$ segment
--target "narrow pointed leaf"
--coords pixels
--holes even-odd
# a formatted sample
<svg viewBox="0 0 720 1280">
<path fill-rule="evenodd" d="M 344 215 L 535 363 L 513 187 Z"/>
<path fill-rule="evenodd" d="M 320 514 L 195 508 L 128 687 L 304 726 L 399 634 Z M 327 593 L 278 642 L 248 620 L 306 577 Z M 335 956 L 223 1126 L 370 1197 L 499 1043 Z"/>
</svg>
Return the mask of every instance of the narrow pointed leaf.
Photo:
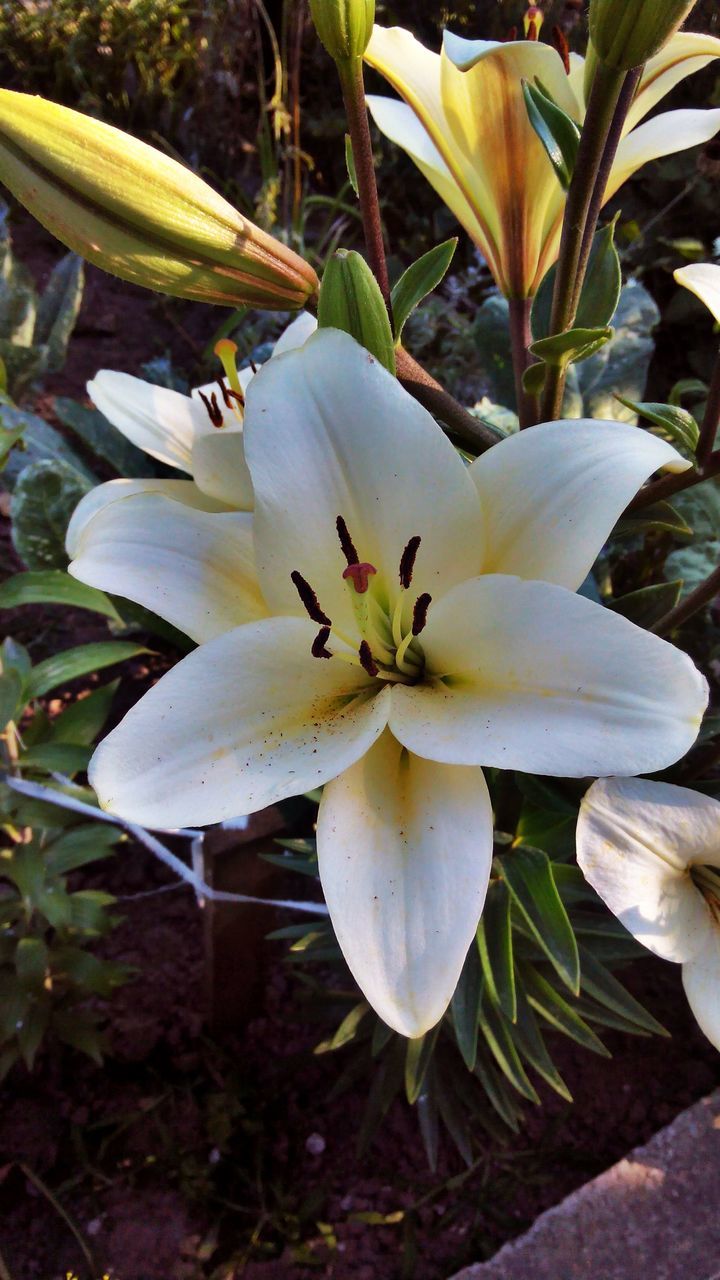
<svg viewBox="0 0 720 1280">
<path fill-rule="evenodd" d="M 563 333 L 543 338 L 533 342 L 529 348 L 531 354 L 552 367 L 564 368 L 569 364 L 581 362 L 594 354 L 613 338 L 613 330 L 608 327 L 576 327 Z"/>
<path fill-rule="evenodd" d="M 19 672 L 11 668 L 0 673 L 0 733 L 9 722 L 15 719 L 21 708 L 22 681 Z"/>
<path fill-rule="evenodd" d="M 531 1006 L 521 986 L 517 994 L 517 1020 L 512 1032 L 515 1043 L 522 1057 L 546 1082 L 550 1087 L 568 1102 L 572 1102 L 572 1096 L 551 1058 L 544 1041 Z"/>
<path fill-rule="evenodd" d="M 510 1021 L 515 1021 L 516 999 L 510 907 L 511 901 L 509 890 L 504 880 L 497 879 L 490 884 L 477 936 L 477 941 L 482 970 L 489 995 Z"/>
<path fill-rule="evenodd" d="M 527 962 L 523 962 L 519 967 L 518 977 L 522 980 L 526 995 L 533 1009 L 553 1027 L 578 1043 L 601 1056 L 610 1057 L 609 1052 L 591 1029 L 576 1012 L 575 1010 L 535 968 Z"/>
<path fill-rule="evenodd" d="M 673 444 L 683 446 L 691 453 L 695 452 L 699 437 L 699 427 L 697 421 L 689 411 L 675 405 L 652 402 L 635 402 L 616 393 L 615 399 L 640 417 L 649 421 L 659 428 L 662 434 L 669 438 Z"/>
<path fill-rule="evenodd" d="M 428 251 L 405 271 L 392 289 L 391 296 L 395 342 L 399 343 L 406 320 L 419 303 L 439 285 L 448 270 L 458 242 L 456 236 Z"/>
<path fill-rule="evenodd" d="M 484 1000 L 481 1007 L 479 1017 L 480 1028 L 497 1063 L 503 1073 L 518 1092 L 527 1099 L 537 1104 L 539 1099 L 535 1090 L 529 1080 L 521 1062 L 512 1037 L 509 1024 L 500 1011 L 488 1000 Z"/>
<path fill-rule="evenodd" d="M 477 945 L 474 939 L 469 949 L 451 1004 L 452 1019 L 457 1043 L 468 1070 L 473 1071 L 477 1054 L 478 1030 L 478 1019 L 483 983 L 483 977 Z"/>
<path fill-rule="evenodd" d="M 567 192 L 574 170 L 580 137 L 580 129 L 568 114 L 555 103 L 539 83 L 533 84 L 523 80 L 522 86 L 526 109 L 531 124 L 544 148 L 563 189 Z"/>
<path fill-rule="evenodd" d="M 412 1105 L 416 1102 L 422 1090 L 425 1078 L 432 1056 L 441 1024 L 437 1025 L 420 1038 L 408 1040 L 407 1045 L 405 1064 L 405 1089 L 408 1102 Z"/>
<path fill-rule="evenodd" d="M 686 521 L 669 502 L 661 501 L 640 508 L 627 511 L 615 527 L 612 534 L 613 538 L 637 537 L 649 532 L 668 532 L 681 537 L 692 536 L 692 531 Z"/>
<path fill-rule="evenodd" d="M 121 619 L 115 607 L 105 593 L 78 581 L 62 570 L 47 570 L 19 573 L 0 584 L 0 608 L 13 608 L 23 604 L 61 604 L 72 607 L 87 609 L 105 616 L 119 623 Z"/>
<path fill-rule="evenodd" d="M 516 1103 L 516 1096 L 511 1094 L 505 1079 L 495 1066 L 488 1051 L 478 1053 L 475 1069 L 475 1074 L 480 1081 L 489 1101 L 494 1109 L 501 1118 L 514 1132 L 518 1132 L 520 1111 Z"/>
<path fill-rule="evenodd" d="M 340 1024 L 333 1036 L 315 1046 L 313 1052 L 317 1055 L 338 1049 L 355 1039 L 360 1025 L 369 1012 L 370 1008 L 366 1001 L 361 1001 L 353 1007 Z"/>
<path fill-rule="evenodd" d="M 609 608 L 627 618 L 638 626 L 648 629 L 675 606 L 679 600 L 682 588 L 682 578 L 673 581 L 644 587 L 608 603 Z"/>
<path fill-rule="evenodd" d="M 546 854 L 540 850 L 518 846 L 501 859 L 502 873 L 518 910 L 538 945 L 545 953 L 564 983 L 575 994 L 579 992 L 580 970 L 577 945 L 571 924 L 553 879 L 552 866 Z"/>
<path fill-rule="evenodd" d="M 574 324 L 579 329 L 605 328 L 609 325 L 617 309 L 622 282 L 622 272 L 614 240 L 615 220 L 595 233 Z M 543 279 L 533 302 L 531 321 L 533 337 L 537 340 L 550 336 L 552 304 L 557 265 L 553 264 Z"/>
<path fill-rule="evenodd" d="M 79 677 L 151 651 L 144 646 L 132 642 L 109 641 L 86 644 L 57 654 L 41 662 L 34 667 L 27 681 L 26 694 L 29 699 L 43 696 L 59 685 L 67 683 Z"/>
<path fill-rule="evenodd" d="M 653 1034 L 668 1035 L 666 1030 L 622 985 L 597 959 L 586 946 L 580 946 L 581 964 L 581 985 L 583 993 L 639 1028 Z"/>
<path fill-rule="evenodd" d="M 48 847 L 45 854 L 46 868 L 49 875 L 63 876 L 80 867 L 108 857 L 122 837 L 121 831 L 107 824 L 95 823 L 88 823 L 65 832 Z"/>
</svg>

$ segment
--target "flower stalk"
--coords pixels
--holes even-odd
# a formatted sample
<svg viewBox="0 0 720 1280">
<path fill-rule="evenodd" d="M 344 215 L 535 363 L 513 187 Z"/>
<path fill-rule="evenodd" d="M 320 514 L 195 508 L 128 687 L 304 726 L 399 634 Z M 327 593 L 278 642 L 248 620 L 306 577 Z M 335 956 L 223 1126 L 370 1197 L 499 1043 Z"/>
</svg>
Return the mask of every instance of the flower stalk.
<svg viewBox="0 0 720 1280">
<path fill-rule="evenodd" d="M 337 63 L 351 142 L 363 228 L 369 263 L 377 280 L 389 314 L 392 315 L 389 279 L 386 260 L 381 218 L 364 87 L 363 64 L 361 58 L 357 57 Z"/>
<path fill-rule="evenodd" d="M 532 338 L 530 319 L 532 302 L 531 298 L 509 298 L 509 327 L 511 344 L 517 411 L 521 430 L 533 424 L 537 419 L 537 399 L 528 395 L 523 385 L 523 375 L 530 362 L 529 349 Z"/>
<path fill-rule="evenodd" d="M 709 393 L 696 451 L 696 457 L 701 468 L 705 467 L 710 463 L 713 453 L 716 435 L 720 426 L 720 350 L 717 356 L 709 389 Z"/>
<path fill-rule="evenodd" d="M 430 375 L 403 347 L 399 345 L 396 349 L 397 376 L 404 388 L 421 404 L 445 424 L 450 434 L 475 453 L 481 454 L 504 438 L 498 430 L 471 414 Z"/>
<path fill-rule="evenodd" d="M 707 579 L 696 588 L 681 602 L 661 618 L 649 629 L 658 635 L 666 635 L 680 626 L 714 600 L 720 592 L 720 565 Z"/>
</svg>

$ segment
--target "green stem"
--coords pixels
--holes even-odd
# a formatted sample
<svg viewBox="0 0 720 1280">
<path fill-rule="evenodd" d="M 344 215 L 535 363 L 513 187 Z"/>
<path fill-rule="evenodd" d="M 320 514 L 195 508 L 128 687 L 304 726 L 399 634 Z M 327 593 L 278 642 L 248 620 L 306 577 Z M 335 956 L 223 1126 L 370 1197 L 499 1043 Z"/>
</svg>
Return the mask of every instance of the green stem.
<svg viewBox="0 0 720 1280">
<path fill-rule="evenodd" d="M 696 451 L 696 457 L 701 468 L 705 467 L 709 462 L 712 456 L 715 440 L 720 422 L 720 351 L 716 359 L 706 407 Z"/>
<path fill-rule="evenodd" d="M 515 389 L 516 403 L 520 429 L 528 428 L 536 419 L 536 405 L 533 399 L 526 394 L 523 384 L 523 375 L 530 362 L 528 349 L 532 339 L 530 323 L 531 298 L 509 298 L 509 322 Z"/>
<path fill-rule="evenodd" d="M 476 453 L 484 452 L 503 438 L 501 433 L 491 426 L 472 415 L 449 394 L 402 346 L 396 348 L 397 376 L 406 390 L 436 417 L 446 424 L 449 434 Z"/>
<path fill-rule="evenodd" d="M 656 622 L 649 630 L 661 635 L 671 632 L 681 625 L 711 602 L 720 592 L 720 567 L 718 567 L 707 579 L 696 588 L 679 604 Z"/>
<path fill-rule="evenodd" d="M 599 63 L 594 77 L 573 175 L 568 191 L 554 288 L 550 327 L 550 334 L 560 334 L 572 328 L 595 226 L 590 230 L 589 215 L 593 206 L 597 180 L 606 165 L 606 147 L 610 153 L 609 164 L 613 161 L 622 124 L 617 128 L 616 111 L 623 99 L 625 116 L 631 99 L 622 93 L 627 79 L 635 74 L 610 69 Z M 542 420 L 554 420 L 561 415 L 566 370 L 549 366 L 542 406 Z"/>
<path fill-rule="evenodd" d="M 383 237 L 382 226 L 365 94 L 362 58 L 356 58 L 344 63 L 337 63 L 339 73 L 352 148 L 365 241 L 369 264 L 377 280 L 384 300 L 391 316 L 390 288 Z"/>
</svg>

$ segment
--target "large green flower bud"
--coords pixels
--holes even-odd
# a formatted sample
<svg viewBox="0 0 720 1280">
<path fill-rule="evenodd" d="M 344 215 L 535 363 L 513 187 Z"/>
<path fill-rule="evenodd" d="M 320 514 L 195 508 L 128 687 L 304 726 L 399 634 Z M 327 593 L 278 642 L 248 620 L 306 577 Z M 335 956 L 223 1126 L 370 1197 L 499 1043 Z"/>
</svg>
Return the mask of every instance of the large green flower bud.
<svg viewBox="0 0 720 1280">
<path fill-rule="evenodd" d="M 53 235 L 78 254 L 116 276 L 170 295 L 221 305 L 293 310 L 302 308 L 319 287 L 314 268 L 283 244 L 245 218 L 194 173 L 160 151 L 111 126 L 42 98 L 0 89 L 0 180 Z"/>
<path fill-rule="evenodd" d="M 363 56 L 372 34 L 375 12 L 375 0 L 310 0 L 311 13 L 317 33 L 323 45 L 335 62 L 342 63 Z"/>
<path fill-rule="evenodd" d="M 600 61 L 614 70 L 628 70 L 644 63 L 661 49 L 682 24 L 692 8 L 694 0 L 591 0 L 589 16 L 590 36 Z"/>
<path fill-rule="evenodd" d="M 369 351 L 393 374 L 396 370 L 394 344 L 388 313 L 375 277 L 362 256 L 354 251 L 338 250 L 328 262 L 323 276 L 318 313 L 319 328 L 331 327 L 347 332 Z"/>
</svg>

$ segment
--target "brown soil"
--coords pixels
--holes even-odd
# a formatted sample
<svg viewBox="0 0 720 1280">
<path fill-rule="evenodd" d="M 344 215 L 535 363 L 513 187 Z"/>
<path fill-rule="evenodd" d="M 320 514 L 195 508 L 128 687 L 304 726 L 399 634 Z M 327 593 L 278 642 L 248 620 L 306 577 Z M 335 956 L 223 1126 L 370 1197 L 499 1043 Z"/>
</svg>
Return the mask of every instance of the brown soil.
<svg viewBox="0 0 720 1280">
<path fill-rule="evenodd" d="M 112 1001 L 108 1026 L 109 1054 L 102 1070 L 68 1050 L 45 1051 L 33 1076 L 16 1068 L 0 1095 L 0 1259 L 12 1280 L 95 1280 L 106 1273 L 114 1280 L 233 1280 L 297 1280 L 313 1274 L 343 1280 L 440 1280 L 468 1261 L 488 1256 L 545 1208 L 655 1132 L 682 1109 L 720 1083 L 720 1058 L 699 1033 L 686 1007 L 676 967 L 651 960 L 639 962 L 628 984 L 673 1034 L 671 1042 L 606 1035 L 614 1056 L 609 1062 L 558 1041 L 557 1062 L 576 1099 L 572 1108 L 545 1092 L 543 1108 L 528 1115 L 527 1129 L 505 1147 L 489 1143 L 470 1173 L 446 1146 L 436 1174 L 428 1171 L 413 1112 L 400 1102 L 393 1107 L 370 1154 L 358 1160 L 354 1148 L 366 1095 L 366 1084 L 330 1102 L 327 1095 L 346 1057 L 310 1054 L 321 1033 L 300 1018 L 300 989 L 287 975 L 279 945 L 270 946 L 265 1009 L 232 1039 L 212 1040 L 203 1026 L 202 916 L 188 888 L 163 890 L 171 878 L 149 855 L 131 848 L 83 879 L 118 894 L 123 919 L 106 944 L 107 955 L 136 967 L 137 975 Z M 66 370 L 48 383 L 46 393 L 83 395 L 84 382 L 101 366 L 137 371 L 140 362 L 169 347 L 185 369 L 217 321 L 197 307 L 173 315 L 183 332 L 162 318 L 164 303 L 90 269 L 83 313 Z M 104 627 L 78 612 L 32 608 L 7 616 L 10 629 L 38 655 L 103 635 Z M 42 279 L 58 253 L 44 234 L 26 221 L 13 232 L 20 255 Z M 123 697 L 134 697 L 154 676 L 153 664 L 140 661 Z M 4 573 L 18 568 L 6 538 L 0 547 Z M 395 1215 L 395 1221 L 376 1224 L 358 1215 Z"/>
</svg>

